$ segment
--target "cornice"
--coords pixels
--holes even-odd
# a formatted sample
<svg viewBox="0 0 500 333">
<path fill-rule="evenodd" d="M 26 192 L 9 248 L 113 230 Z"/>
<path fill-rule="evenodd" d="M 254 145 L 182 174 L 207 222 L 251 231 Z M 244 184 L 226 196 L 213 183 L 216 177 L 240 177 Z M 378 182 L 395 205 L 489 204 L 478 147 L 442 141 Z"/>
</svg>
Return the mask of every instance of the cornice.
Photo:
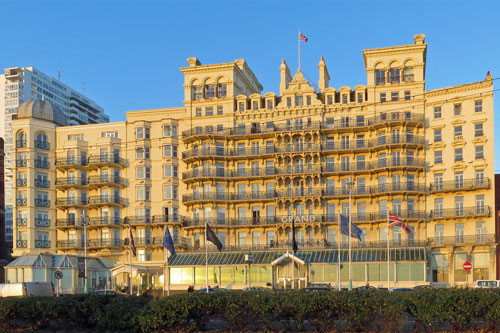
<svg viewBox="0 0 500 333">
<path fill-rule="evenodd" d="M 457 93 L 464 92 L 493 87 L 493 83 L 489 80 L 490 81 L 482 81 L 471 83 L 461 85 L 442 88 L 426 91 L 424 93 L 426 98 L 437 96 L 441 96 L 443 95 Z M 457 100 L 461 98 L 460 96 L 456 96 Z M 489 91 L 484 93 L 487 94 L 492 93 Z M 466 97 L 471 98 L 470 95 Z"/>
</svg>

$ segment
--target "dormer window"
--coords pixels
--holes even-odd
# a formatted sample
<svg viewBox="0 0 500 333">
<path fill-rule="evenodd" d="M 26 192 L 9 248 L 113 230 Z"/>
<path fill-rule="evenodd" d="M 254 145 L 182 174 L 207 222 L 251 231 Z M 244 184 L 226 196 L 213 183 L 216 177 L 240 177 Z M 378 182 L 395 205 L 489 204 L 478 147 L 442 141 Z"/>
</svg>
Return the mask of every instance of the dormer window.
<svg viewBox="0 0 500 333">
<path fill-rule="evenodd" d="M 333 103 L 333 96 L 329 95 L 331 96 L 327 96 L 327 103 L 328 105 L 332 105 Z"/>
<path fill-rule="evenodd" d="M 200 86 L 193 86 L 192 89 L 192 99 L 195 100 L 201 100 L 202 98 L 202 87 Z"/>
<path fill-rule="evenodd" d="M 357 101 L 358 103 L 362 103 L 363 101 L 363 93 L 357 93 Z"/>
<path fill-rule="evenodd" d="M 375 84 L 377 85 L 381 85 L 385 84 L 385 71 L 383 70 L 376 70 L 375 73 Z"/>
<path fill-rule="evenodd" d="M 404 67 L 403 74 L 404 82 L 405 82 L 409 83 L 414 81 L 414 75 L 413 68 L 407 67 L 405 69 Z"/>
<path fill-rule="evenodd" d="M 211 85 L 206 85 L 205 88 L 205 98 L 207 99 L 211 99 L 215 97 L 215 86 Z"/>
<path fill-rule="evenodd" d="M 253 110 L 256 111 L 259 109 L 259 105 L 258 101 L 253 101 L 252 106 Z"/>
<path fill-rule="evenodd" d="M 312 100 L 311 102 L 311 96 L 307 96 L 306 99 L 306 105 L 311 105 Z"/>
<path fill-rule="evenodd" d="M 239 111 L 244 111 L 245 109 L 245 104 L 244 102 L 240 102 L 239 105 Z"/>
<path fill-rule="evenodd" d="M 302 106 L 303 104 L 303 97 L 301 96 L 296 96 L 295 99 L 295 106 Z"/>
<path fill-rule="evenodd" d="M 268 100 L 267 103 L 267 109 L 270 110 L 273 108 L 273 102 L 272 100 Z"/>
<path fill-rule="evenodd" d="M 291 107 L 292 105 L 291 97 L 287 97 L 287 107 Z"/>
<path fill-rule="evenodd" d="M 347 94 L 343 94 L 342 97 L 342 104 L 347 104 L 348 102 L 348 96 Z"/>
<path fill-rule="evenodd" d="M 400 69 L 398 68 L 392 68 L 390 71 L 390 83 L 399 83 L 400 81 Z"/>
<path fill-rule="evenodd" d="M 217 91 L 218 98 L 223 98 L 227 96 L 227 85 L 225 84 L 218 84 L 218 93 Z"/>
</svg>

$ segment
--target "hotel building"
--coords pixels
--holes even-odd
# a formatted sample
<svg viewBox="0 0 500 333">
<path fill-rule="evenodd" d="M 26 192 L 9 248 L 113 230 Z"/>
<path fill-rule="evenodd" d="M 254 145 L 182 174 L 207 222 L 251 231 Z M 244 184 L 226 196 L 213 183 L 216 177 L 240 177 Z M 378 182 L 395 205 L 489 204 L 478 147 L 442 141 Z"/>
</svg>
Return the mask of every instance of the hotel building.
<svg viewBox="0 0 500 333">
<path fill-rule="evenodd" d="M 42 101 L 23 103 L 11 129 L 18 143 L 12 154 L 15 158 L 14 255 L 52 253 L 83 256 L 85 238 L 89 256 L 114 260 L 113 283 L 117 286 L 126 285 L 131 271 L 134 286 L 163 288 L 166 251 L 162 244 L 165 227 L 169 227 L 178 253 L 169 258 L 168 276 L 171 290 L 186 290 L 189 285 L 199 288 L 206 284 L 204 226 L 207 221 L 224 246 L 221 252 L 208 243 L 209 284 L 235 288 L 269 283 L 279 288 L 303 287 L 310 283 L 348 284 L 348 237 L 339 233 L 340 212 L 362 229 L 361 240 L 352 238 L 352 284 L 387 287 L 387 241 L 390 245 L 390 286 L 412 286 L 424 284 L 471 285 L 477 279 L 495 279 L 497 266 L 494 204 L 493 81 L 489 73 L 484 81 L 425 91 L 426 46 L 423 35 L 416 35 L 412 45 L 363 50 L 367 80 L 364 86 L 331 88 L 329 72 L 323 56 L 318 64 L 319 81 L 315 89 L 299 70 L 292 76 L 285 61 L 281 62 L 279 95 L 269 92 L 262 94 L 262 86 L 244 60 L 203 66 L 197 58 L 188 58 L 188 66 L 180 69 L 184 76 L 183 107 L 126 112 L 126 121 L 91 125 L 66 126 L 57 111 Z M 387 210 L 399 216 L 413 231 L 408 235 L 398 227 L 387 229 Z M 291 254 L 291 218 L 295 219 L 299 252 Z M 130 257 L 130 229 L 136 242 L 137 257 Z M 472 273 L 464 272 L 463 263 L 472 262 Z M 17 272 L 7 269 L 7 276 L 12 282 Z M 251 265 L 245 262 L 246 253 L 254 256 Z M 36 145 L 42 136 L 47 145 Z M 84 283 L 75 277 L 74 284 Z"/>
</svg>

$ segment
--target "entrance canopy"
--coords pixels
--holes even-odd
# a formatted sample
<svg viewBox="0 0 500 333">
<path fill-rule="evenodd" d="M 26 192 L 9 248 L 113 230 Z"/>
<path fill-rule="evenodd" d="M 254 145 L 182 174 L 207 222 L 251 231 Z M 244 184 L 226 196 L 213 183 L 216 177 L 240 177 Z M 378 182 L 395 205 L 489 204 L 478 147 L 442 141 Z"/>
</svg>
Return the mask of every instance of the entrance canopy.
<svg viewBox="0 0 500 333">
<path fill-rule="evenodd" d="M 271 265 L 274 266 L 280 263 L 289 258 L 290 259 L 294 261 L 303 265 L 305 265 L 305 262 L 292 254 L 288 252 L 271 262 Z"/>
<path fill-rule="evenodd" d="M 253 265 L 271 264 L 275 261 L 286 255 L 286 252 L 280 251 L 261 251 L 257 252 L 221 252 L 223 253 L 213 252 L 208 254 L 208 265 L 245 265 L 245 254 L 252 254 L 254 258 Z M 294 258 L 295 261 L 303 263 L 338 263 L 338 250 L 332 250 L 298 251 L 294 256 L 289 253 L 288 255 Z M 422 262 L 426 261 L 425 247 L 418 247 L 416 248 L 398 248 L 390 249 L 390 260 L 393 261 L 403 262 L 407 261 L 414 262 Z M 384 249 L 352 249 L 352 262 L 383 262 L 387 261 L 387 251 Z M 205 266 L 205 253 L 178 253 L 169 258 L 169 266 Z M 348 262 L 348 250 L 340 250 L 340 262 Z M 286 257 L 280 260 L 288 258 Z"/>
<path fill-rule="evenodd" d="M 132 276 L 136 278 L 139 273 L 146 274 L 144 273 L 157 274 L 155 273 L 163 274 L 163 268 L 158 266 L 146 266 L 132 265 Z M 131 269 L 129 265 L 125 264 L 121 264 L 111 269 L 112 277 L 114 277 L 120 274 L 124 273 L 129 274 Z"/>
</svg>

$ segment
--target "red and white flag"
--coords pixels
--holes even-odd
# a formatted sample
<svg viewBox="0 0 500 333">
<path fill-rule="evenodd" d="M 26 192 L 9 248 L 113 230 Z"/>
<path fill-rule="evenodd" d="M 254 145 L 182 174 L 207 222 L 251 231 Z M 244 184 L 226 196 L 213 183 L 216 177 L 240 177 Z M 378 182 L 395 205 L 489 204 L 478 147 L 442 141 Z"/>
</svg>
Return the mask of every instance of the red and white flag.
<svg viewBox="0 0 500 333">
<path fill-rule="evenodd" d="M 300 39 L 306 42 L 308 41 L 308 38 L 301 33 L 300 34 Z"/>
<path fill-rule="evenodd" d="M 407 234 L 411 234 L 412 232 L 410 228 L 400 219 L 391 211 L 389 211 L 388 214 L 388 219 L 389 227 L 398 226 L 400 226 Z"/>
</svg>

